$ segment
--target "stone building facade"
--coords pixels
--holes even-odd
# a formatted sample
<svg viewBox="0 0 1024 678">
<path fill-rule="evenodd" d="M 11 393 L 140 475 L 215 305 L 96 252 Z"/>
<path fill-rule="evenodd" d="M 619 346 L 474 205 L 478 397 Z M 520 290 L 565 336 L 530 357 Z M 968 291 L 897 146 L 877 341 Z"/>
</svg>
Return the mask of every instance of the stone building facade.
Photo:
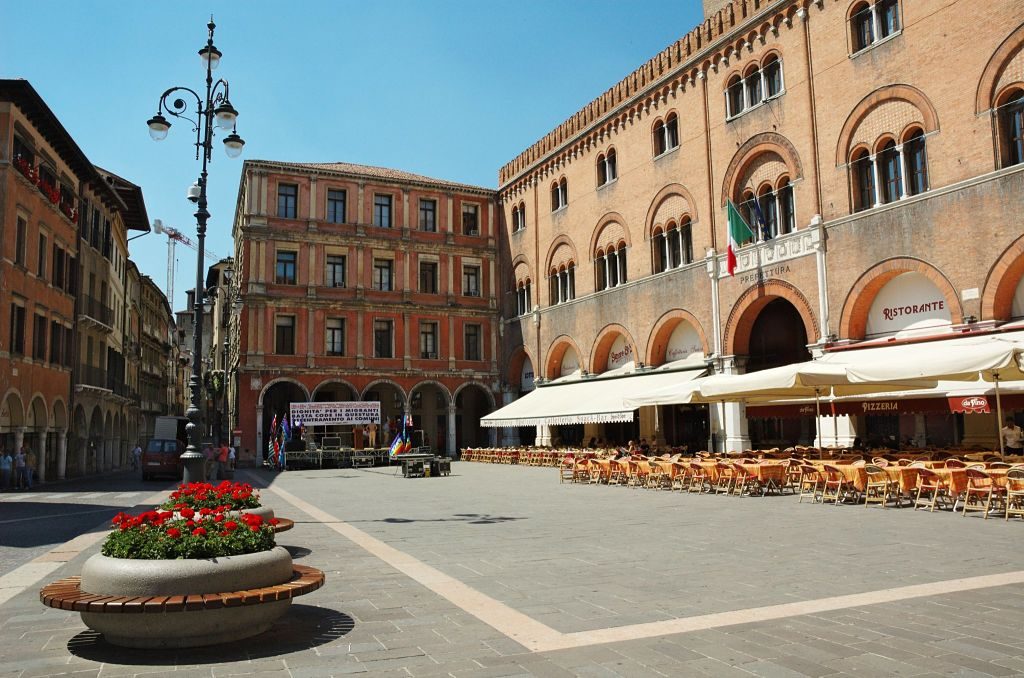
<svg viewBox="0 0 1024 678">
<path fill-rule="evenodd" d="M 262 459 L 272 418 L 286 414 L 290 402 L 376 400 L 382 403 L 382 416 L 396 422 L 408 413 L 428 445 L 453 452 L 457 446 L 487 442 L 489 433 L 478 426 L 479 417 L 494 409 L 498 384 L 497 257 L 498 222 L 494 191 L 394 170 L 346 163 L 245 162 L 234 222 L 234 273 L 242 308 L 229 332 L 229 361 L 236 361 L 229 391 L 237 404 L 238 428 L 243 431 L 240 458 L 244 463 Z M 387 432 L 378 437 L 377 446 L 390 444 Z"/>
<path fill-rule="evenodd" d="M 791 363 L 847 344 L 991 330 L 1024 316 L 1024 241 L 1018 221 L 1024 200 L 1024 4 L 1010 0 L 987 2 L 923 0 L 705 0 L 706 19 L 501 168 L 499 176 L 503 381 L 508 401 L 529 388 L 524 374 L 548 381 L 571 373 L 598 374 L 617 367 L 613 356 L 628 347 L 633 368 L 640 373 L 688 354 L 702 356 L 711 370 L 732 373 Z M 705 447 L 711 435 L 730 449 L 811 439 L 814 423 L 747 419 L 741 405 L 708 414 L 682 407 L 642 408 L 636 424 L 621 432 Z M 754 225 L 755 241 L 740 247 L 735 276 L 726 271 L 729 201 Z M 871 434 L 877 423 L 858 418 L 842 422 L 836 443 Z M 590 424 L 570 437 L 610 434 L 607 428 Z M 917 420 L 940 439 L 943 423 Z M 567 432 L 539 430 L 542 443 Z M 970 437 L 971 421 L 954 435 Z"/>
</svg>

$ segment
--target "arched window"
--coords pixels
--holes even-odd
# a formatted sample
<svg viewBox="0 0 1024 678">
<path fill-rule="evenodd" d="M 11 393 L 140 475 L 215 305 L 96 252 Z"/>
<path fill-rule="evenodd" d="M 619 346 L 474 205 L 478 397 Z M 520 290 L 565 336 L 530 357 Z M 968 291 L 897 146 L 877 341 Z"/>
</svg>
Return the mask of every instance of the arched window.
<svg viewBox="0 0 1024 678">
<path fill-rule="evenodd" d="M 883 39 L 894 34 L 900 30 L 900 25 L 898 5 L 898 0 L 879 0 L 876 4 L 876 14 L 878 18 L 879 32 L 879 39 Z"/>
<path fill-rule="evenodd" d="M 693 262 L 692 232 L 691 221 L 688 217 L 684 217 L 679 225 L 680 239 L 680 265 L 685 265 Z"/>
<path fill-rule="evenodd" d="M 613 181 L 617 178 L 615 153 L 614 149 L 610 149 L 606 154 L 600 154 L 597 159 L 598 183 L 599 187 Z"/>
<path fill-rule="evenodd" d="M 678 227 L 673 223 L 667 227 L 666 234 L 666 256 L 668 267 L 675 268 L 680 265 L 680 240 Z"/>
<path fill-rule="evenodd" d="M 519 223 L 520 219 L 519 212 L 519 205 L 514 205 L 511 212 L 512 224 L 512 232 L 517 232 L 519 229 Z"/>
<path fill-rule="evenodd" d="M 606 260 L 605 254 L 602 250 L 598 250 L 594 260 L 594 264 L 596 275 L 596 290 L 599 291 L 606 289 L 608 286 L 608 280 Z"/>
<path fill-rule="evenodd" d="M 907 170 L 906 184 L 908 195 L 918 195 L 928 190 L 926 142 L 923 132 L 918 129 L 912 131 L 904 142 L 903 147 Z"/>
<path fill-rule="evenodd" d="M 549 278 L 549 301 L 552 306 L 571 300 L 575 298 L 575 285 L 574 264 L 570 261 L 567 266 L 562 266 L 557 269 L 553 269 Z"/>
<path fill-rule="evenodd" d="M 855 153 L 851 161 L 851 165 L 855 181 L 855 211 L 860 211 L 872 208 L 878 202 L 875 190 L 874 160 L 866 149 L 861 149 Z"/>
<path fill-rule="evenodd" d="M 1003 167 L 1008 167 L 1024 163 L 1024 90 L 1017 90 L 1010 93 L 1006 98 L 1005 103 L 999 107 L 999 116 L 1000 138 L 1002 150 Z"/>
<path fill-rule="evenodd" d="M 517 315 L 521 316 L 527 314 L 532 310 L 531 297 L 531 283 L 529 279 L 517 283 L 516 297 L 517 311 Z"/>
<path fill-rule="evenodd" d="M 777 190 L 779 234 L 786 234 L 795 231 L 795 205 L 792 185 L 786 176 L 780 182 Z"/>
<path fill-rule="evenodd" d="M 867 3 L 855 7 L 851 15 L 851 25 L 853 41 L 853 51 L 857 52 L 871 45 L 874 41 L 874 14 L 871 6 Z"/>
<path fill-rule="evenodd" d="M 655 156 L 659 156 L 679 146 L 678 125 L 678 118 L 673 112 L 666 117 L 665 121 L 659 120 L 655 125 L 653 131 L 654 138 Z"/>
<path fill-rule="evenodd" d="M 616 287 L 619 283 L 618 253 L 613 248 L 609 248 L 605 258 L 607 270 L 607 277 L 608 287 Z"/>
<path fill-rule="evenodd" d="M 778 226 L 776 196 L 769 185 L 762 189 L 758 199 L 762 219 L 763 223 L 759 224 L 762 230 L 762 238 L 769 239 L 778 235 Z"/>
<path fill-rule="evenodd" d="M 739 75 L 735 75 L 729 82 L 727 89 L 728 117 L 734 117 L 740 114 L 744 109 L 744 93 L 743 80 Z"/>
<path fill-rule="evenodd" d="M 519 206 L 519 230 L 525 230 L 527 225 L 526 216 L 526 207 L 525 202 L 521 202 Z"/>
<path fill-rule="evenodd" d="M 552 184 L 551 190 L 552 200 L 552 211 L 556 211 L 567 206 L 567 181 L 563 176 L 559 182 Z"/>
<path fill-rule="evenodd" d="M 746 99 L 747 107 L 752 107 L 760 103 L 763 98 L 761 83 L 761 74 L 757 67 L 753 67 L 747 71 L 744 77 L 747 93 Z"/>
<path fill-rule="evenodd" d="M 770 55 L 766 61 L 762 69 L 764 77 L 767 98 L 771 98 L 780 95 L 783 89 L 782 67 L 780 61 L 776 55 Z"/>
<path fill-rule="evenodd" d="M 667 237 L 665 232 L 658 230 L 654 235 L 652 239 L 653 255 L 654 264 L 653 268 L 655 273 L 659 273 L 663 272 L 669 268 L 668 249 Z"/>
<path fill-rule="evenodd" d="M 901 28 L 898 0 L 878 0 L 873 4 L 865 2 L 855 5 L 850 14 L 850 24 L 853 53 L 858 52 L 877 42 L 892 36 L 899 32 Z"/>
<path fill-rule="evenodd" d="M 900 153 L 894 141 L 890 140 L 882 148 L 877 158 L 878 164 L 882 203 L 888 203 L 899 200 L 902 196 L 903 185 Z"/>
<path fill-rule="evenodd" d="M 624 242 L 619 244 L 617 252 L 618 276 L 618 284 L 625 284 L 628 278 L 627 273 L 627 253 L 625 244 Z"/>
<path fill-rule="evenodd" d="M 738 207 L 741 213 L 745 218 L 749 226 L 756 231 L 756 224 L 758 223 L 757 214 L 754 205 L 756 201 L 753 193 L 748 190 L 743 193 L 742 199 Z"/>
</svg>

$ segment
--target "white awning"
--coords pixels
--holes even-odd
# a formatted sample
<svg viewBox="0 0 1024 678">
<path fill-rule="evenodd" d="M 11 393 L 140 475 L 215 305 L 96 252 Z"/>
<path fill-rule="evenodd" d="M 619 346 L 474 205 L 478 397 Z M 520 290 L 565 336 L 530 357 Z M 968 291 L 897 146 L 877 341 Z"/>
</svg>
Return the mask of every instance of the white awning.
<svg viewBox="0 0 1024 678">
<path fill-rule="evenodd" d="M 688 382 L 705 374 L 705 367 L 701 363 L 697 368 L 684 371 L 647 371 L 626 376 L 587 378 L 566 383 L 542 385 L 515 401 L 481 419 L 480 424 L 485 427 L 509 427 L 624 422 L 632 421 L 637 405 L 627 404 L 625 400 L 676 384 Z"/>
</svg>

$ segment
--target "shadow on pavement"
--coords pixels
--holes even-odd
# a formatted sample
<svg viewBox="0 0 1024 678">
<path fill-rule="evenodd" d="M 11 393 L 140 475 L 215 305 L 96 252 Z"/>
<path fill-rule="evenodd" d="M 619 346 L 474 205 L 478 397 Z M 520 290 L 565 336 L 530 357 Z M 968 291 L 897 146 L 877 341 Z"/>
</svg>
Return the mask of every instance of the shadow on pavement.
<svg viewBox="0 0 1024 678">
<path fill-rule="evenodd" d="M 3 503 L 3 518 L 0 522 L 0 547 L 26 548 L 55 543 L 55 539 L 62 541 L 85 529 L 77 529 L 102 523 L 105 518 L 112 518 L 119 512 L 129 510 L 125 507 L 96 504 L 18 501 Z"/>
<path fill-rule="evenodd" d="M 401 524 L 421 522 L 464 522 L 470 524 L 494 524 L 498 523 L 522 520 L 526 517 L 496 516 L 488 514 L 453 514 L 453 517 L 447 518 L 427 518 L 419 519 L 394 517 L 369 521 L 349 521 L 352 522 L 380 522 L 394 524 Z"/>
<path fill-rule="evenodd" d="M 195 648 L 173 649 L 140 649 L 115 646 L 106 642 L 98 632 L 88 630 L 75 635 L 68 643 L 67 648 L 72 655 L 87 660 L 118 665 L 169 666 L 238 662 L 278 656 L 302 651 L 324 645 L 343 637 L 353 630 L 355 622 L 351 616 L 332 609 L 307 605 L 293 604 L 286 615 L 265 633 L 238 642 Z"/>
<path fill-rule="evenodd" d="M 281 545 L 289 552 L 293 559 L 299 559 L 309 555 L 312 551 L 307 548 L 299 546 Z"/>
</svg>

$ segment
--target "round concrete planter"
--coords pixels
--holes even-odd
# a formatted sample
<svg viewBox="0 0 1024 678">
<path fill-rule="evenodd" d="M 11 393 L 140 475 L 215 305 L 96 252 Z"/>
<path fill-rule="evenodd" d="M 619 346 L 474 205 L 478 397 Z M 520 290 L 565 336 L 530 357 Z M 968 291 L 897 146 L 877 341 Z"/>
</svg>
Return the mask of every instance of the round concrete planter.
<svg viewBox="0 0 1024 678">
<path fill-rule="evenodd" d="M 229 592 L 273 586 L 289 581 L 292 576 L 292 560 L 288 551 L 280 546 L 269 551 L 211 559 L 155 560 L 116 559 L 94 554 L 82 567 L 81 590 L 93 594 L 124 596 L 163 596 Z M 89 627 L 103 634 L 106 640 L 115 645 L 145 648 L 193 647 L 228 642 L 262 633 L 286 612 L 291 603 L 289 599 L 253 605 L 189 611 L 138 614 L 81 612 L 82 620 Z"/>
<path fill-rule="evenodd" d="M 259 506 L 259 507 L 243 509 L 237 513 L 247 513 L 261 516 L 265 522 L 270 520 L 275 517 L 273 508 L 266 506 Z M 228 512 L 232 514 L 236 512 Z"/>
</svg>

